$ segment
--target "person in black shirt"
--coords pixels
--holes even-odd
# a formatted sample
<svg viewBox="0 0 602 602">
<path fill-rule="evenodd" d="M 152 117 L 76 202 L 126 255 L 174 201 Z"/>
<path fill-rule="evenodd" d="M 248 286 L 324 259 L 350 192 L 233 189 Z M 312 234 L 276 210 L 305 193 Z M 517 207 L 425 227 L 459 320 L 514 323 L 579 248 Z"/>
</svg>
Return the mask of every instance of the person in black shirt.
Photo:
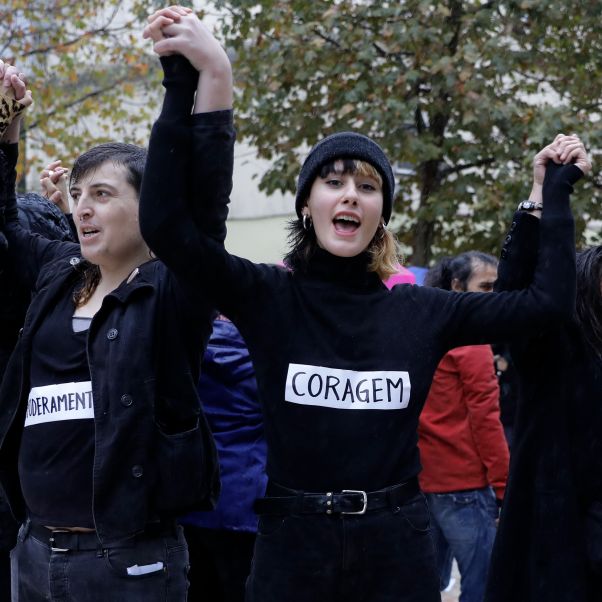
<svg viewBox="0 0 602 602">
<path fill-rule="evenodd" d="M 512 339 L 510 347 L 517 374 L 519 396 L 517 406 L 508 483 L 492 557 L 485 601 L 490 602 L 517 600 L 524 602 L 599 602 L 602 573 L 602 246 L 596 246 L 577 253 L 577 293 L 574 313 L 536 334 Z M 544 210 L 518 211 L 513 218 L 512 242 L 500 264 L 496 289 L 507 291 L 520 288 L 531 280 L 538 255 L 537 241 L 544 223 L 548 199 L 542 188 L 545 167 L 536 160 L 530 201 Z M 564 162 L 578 161 L 586 153 L 583 145 L 575 136 L 560 136 L 566 151 L 561 155 Z"/>
<path fill-rule="evenodd" d="M 220 486 L 215 446 L 199 402 L 196 386 L 202 352 L 210 333 L 214 313 L 185 255 L 167 265 L 153 258 L 139 231 L 138 197 L 146 155 L 145 150 L 129 144 L 109 143 L 97 146 L 80 156 L 73 165 L 70 188 L 80 244 L 46 240 L 19 227 L 14 190 L 19 124 L 15 120 L 0 143 L 0 212 L 8 245 L 8 260 L 25 282 L 35 290 L 17 348 L 11 357 L 0 393 L 0 478 L 13 512 L 23 524 L 12 557 L 13 597 L 20 600 L 72 599 L 103 602 L 168 600 L 182 602 L 186 599 L 188 552 L 181 529 L 174 518 L 190 510 L 212 509 Z M 221 94 L 219 79 L 200 82 L 199 72 L 180 57 L 165 64 L 166 99 L 162 114 L 174 127 L 187 130 L 192 119 L 204 126 L 209 146 L 211 137 L 230 137 L 228 121 L 224 127 L 222 114 L 231 106 L 231 94 Z M 15 68 L 0 63 L 2 89 L 28 105 L 32 98 Z M 229 63 L 220 46 L 203 68 L 217 63 L 227 81 Z M 224 228 L 221 216 L 205 232 L 218 244 L 223 244 Z M 174 18 L 188 10 L 174 10 Z"/>
<path fill-rule="evenodd" d="M 140 202 L 141 231 L 152 250 L 161 258 L 185 253 L 220 310 L 236 324 L 247 343 L 255 366 L 268 448 L 267 472 L 269 479 L 266 497 L 255 503 L 261 519 L 247 594 L 248 602 L 307 602 L 315 600 L 429 602 L 440 599 L 427 507 L 415 479 L 421 467 L 416 444 L 417 420 L 439 360 L 451 347 L 489 342 L 513 333 L 532 331 L 570 313 L 574 299 L 573 222 L 568 202 L 572 187 L 589 165 L 550 167 L 544 192 L 546 200 L 537 268 L 532 284 L 524 290 L 498 294 L 460 293 L 403 284 L 389 291 L 381 281 L 396 260 L 394 240 L 386 228 L 392 209 L 395 183 L 392 169 L 382 149 L 373 140 L 353 131 L 327 136 L 311 150 L 299 173 L 291 251 L 287 257 L 287 268 L 253 263 L 230 254 L 203 234 L 202 225 L 220 203 L 226 206 L 231 188 L 233 139 L 224 137 L 207 152 L 205 129 L 191 124 L 188 138 L 176 137 L 168 121 L 160 116 L 153 128 Z M 204 45 L 197 17 L 187 14 L 176 27 L 156 21 L 146 28 L 158 54 L 181 53 L 194 64 L 200 49 L 191 46 L 191 38 Z M 188 240 L 177 239 L 174 230 L 182 219 L 191 227 Z M 175 189 L 186 201 L 170 203 Z M 192 163 L 182 167 L 182 157 L 192 157 Z"/>
</svg>

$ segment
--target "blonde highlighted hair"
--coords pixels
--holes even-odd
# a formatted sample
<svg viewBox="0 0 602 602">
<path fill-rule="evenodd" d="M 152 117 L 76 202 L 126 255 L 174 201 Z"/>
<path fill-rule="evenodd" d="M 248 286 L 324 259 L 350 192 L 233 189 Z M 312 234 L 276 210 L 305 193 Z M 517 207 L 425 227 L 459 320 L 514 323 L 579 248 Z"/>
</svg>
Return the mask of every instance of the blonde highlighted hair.
<svg viewBox="0 0 602 602">
<path fill-rule="evenodd" d="M 361 176 L 370 177 L 377 181 L 380 187 L 382 188 L 383 184 L 382 176 L 374 166 L 367 162 L 359 160 L 349 160 L 354 166 L 350 169 L 345 165 L 346 161 L 340 160 L 334 162 L 335 169 L 329 169 L 325 175 L 323 167 L 319 176 L 324 177 L 330 173 L 352 173 Z M 343 171 L 336 169 L 339 162 L 343 165 Z M 331 167 L 328 164 L 324 167 Z"/>
<path fill-rule="evenodd" d="M 372 242 L 368 249 L 371 259 L 369 266 L 369 270 L 377 273 L 380 279 L 384 281 L 397 272 L 401 263 L 401 256 L 398 242 L 394 234 L 382 224 L 377 230 Z"/>
</svg>

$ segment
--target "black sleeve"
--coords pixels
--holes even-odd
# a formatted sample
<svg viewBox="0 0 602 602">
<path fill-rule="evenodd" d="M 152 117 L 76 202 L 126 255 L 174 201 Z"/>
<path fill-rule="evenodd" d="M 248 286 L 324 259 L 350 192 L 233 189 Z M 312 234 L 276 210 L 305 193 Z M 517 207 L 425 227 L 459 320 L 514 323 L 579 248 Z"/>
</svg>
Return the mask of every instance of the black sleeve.
<svg viewBox="0 0 602 602">
<path fill-rule="evenodd" d="M 3 267 L 5 264 L 7 251 L 8 247 L 8 243 L 4 234 L 0 231 L 0 275 L 3 271 Z"/>
<path fill-rule="evenodd" d="M 233 291 L 252 291 L 255 271 L 252 263 L 230 255 L 225 251 L 223 243 L 226 232 L 225 222 L 231 193 L 235 134 L 231 109 L 190 115 L 189 103 L 177 102 L 175 97 L 185 95 L 185 91 L 177 86 L 173 90 L 171 76 L 165 78 L 166 93 L 162 111 L 152 129 L 140 200 L 140 222 L 142 234 L 152 250 L 166 265 L 191 295 L 212 299 L 213 303 L 243 303 L 243 295 Z"/>
<path fill-rule="evenodd" d="M 536 267 L 538 252 L 540 231 L 538 218 L 524 211 L 517 211 L 514 216 L 510 229 L 507 235 L 501 252 L 497 278 L 494 289 L 496 291 L 506 291 L 526 288 L 533 280 Z"/>
<path fill-rule="evenodd" d="M 0 227 L 3 228 L 9 223 L 18 221 L 18 213 L 15 190 L 16 180 L 16 167 L 18 156 L 18 143 L 4 143 L 0 145 Z"/>
<path fill-rule="evenodd" d="M 484 294 L 468 293 L 450 293 L 444 301 L 445 334 L 451 347 L 507 340 L 512 337 L 526 335 L 536 332 L 558 320 L 564 320 L 573 315 L 576 289 L 574 226 L 569 200 L 575 182 L 583 175 L 580 169 L 573 165 L 562 166 L 551 163 L 547 169 L 544 184 L 544 209 L 539 227 L 538 248 L 535 261 L 535 270 L 530 275 L 529 258 L 525 267 L 518 270 L 514 276 L 509 275 L 518 257 L 507 244 L 507 259 L 512 261 L 511 266 L 502 266 L 501 282 L 510 282 L 508 289 L 501 292 Z M 529 222 L 526 229 L 538 228 Z M 511 234 L 511 243 L 516 235 Z M 519 286 L 528 287 L 516 290 Z M 532 244 L 525 240 L 528 247 Z"/>
<path fill-rule="evenodd" d="M 160 231 L 165 226 L 168 214 L 173 222 L 172 228 L 179 231 L 178 238 L 194 246 L 196 240 L 195 229 L 199 228 L 208 236 L 222 244 L 226 233 L 225 222 L 231 187 L 231 177 L 233 158 L 234 132 L 232 124 L 232 111 L 218 111 L 191 115 L 199 74 L 183 56 L 171 56 L 160 59 L 164 72 L 163 83 L 165 94 L 161 112 L 153 127 L 149 144 L 149 151 L 141 193 L 141 226 L 143 235 L 154 252 L 173 268 L 169 245 Z M 207 159 L 200 168 L 194 156 L 199 152 Z M 199 208 L 202 204 L 203 210 L 202 220 L 199 214 Z M 217 199 L 216 191 L 221 193 Z M 218 199 L 212 204 L 208 201 Z"/>
<path fill-rule="evenodd" d="M 79 255 L 79 246 L 72 243 L 48 240 L 23 228 L 19 222 L 15 190 L 16 174 L 16 167 L 18 156 L 18 143 L 12 144 L 0 144 L 0 228 L 3 232 L 8 242 L 6 260 L 23 285 L 30 290 L 34 289 L 40 271 L 45 263 L 62 256 Z"/>
</svg>

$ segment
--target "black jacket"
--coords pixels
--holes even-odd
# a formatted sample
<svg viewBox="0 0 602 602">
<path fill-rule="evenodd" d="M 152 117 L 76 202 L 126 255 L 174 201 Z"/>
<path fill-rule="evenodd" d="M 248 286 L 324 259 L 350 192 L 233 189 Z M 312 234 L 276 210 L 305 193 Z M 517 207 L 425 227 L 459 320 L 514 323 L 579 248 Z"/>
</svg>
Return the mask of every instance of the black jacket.
<svg viewBox="0 0 602 602">
<path fill-rule="evenodd" d="M 31 293 L 29 289 L 21 284 L 17 272 L 13 272 L 4 253 L 0 252 L 0 383 L 4 372 L 5 368 L 17 340 L 19 331 L 23 324 L 25 314 L 31 298 Z M 43 197 L 34 193 L 17 196 L 18 216 L 20 221 L 24 228 L 52 240 L 75 241 L 77 234 L 73 235 L 68 220 L 54 204 Z"/>
<path fill-rule="evenodd" d="M 95 437 L 93 515 L 99 539 L 103 542 L 118 540 L 142 531 L 149 522 L 165 517 L 173 517 L 193 509 L 211 509 L 219 492 L 219 473 L 215 448 L 196 390 L 202 353 L 211 331 L 212 312 L 203 293 L 203 284 L 195 275 L 194 266 L 186 254 L 170 257 L 170 267 L 155 259 L 140 266 L 137 274 L 108 295 L 90 325 L 87 348 L 94 401 Z M 17 457 L 29 387 L 28 378 L 32 336 L 57 298 L 71 290 L 85 265 L 77 245 L 46 240 L 23 231 L 15 220 L 14 201 L 10 193 L 3 200 L 8 221 L 5 228 L 13 261 L 18 262 L 23 278 L 34 284 L 36 292 L 29 309 L 20 340 L 10 362 L 0 392 L 0 478 L 15 516 L 23 519 L 24 505 L 17 472 Z M 198 73 L 180 68 L 184 59 L 175 57 L 165 62 L 167 95 L 162 114 L 177 132 L 180 125 L 186 132 Z M 212 135 L 232 135 L 231 114 L 222 112 L 215 126 L 211 114 L 196 117 L 197 122 L 207 122 L 207 144 L 210 149 Z M 206 233 L 220 244 L 225 235 L 223 208 L 219 216 L 208 224 Z M 5 145 L 3 149 L 9 158 L 9 177 L 13 179 L 17 145 Z M 181 102 L 169 104 L 170 95 Z"/>
<path fill-rule="evenodd" d="M 520 380 L 518 409 L 515 420 L 509 479 L 491 564 L 486 602 L 517 600 L 524 602 L 591 602 L 602 599 L 600 591 L 600 575 L 594 577 L 587 554 L 587 537 L 595 538 L 602 545 L 602 532 L 593 533 L 593 525 L 586 525 L 588 513 L 602 498 L 602 363 L 582 337 L 576 324 L 571 320 L 563 320 L 536 336 L 514 341 L 511 349 Z M 502 290 L 521 288 L 531 280 L 536 257 L 540 221 L 526 213 L 518 213 L 514 220 L 510 243 L 502 255 L 497 286 Z"/>
</svg>

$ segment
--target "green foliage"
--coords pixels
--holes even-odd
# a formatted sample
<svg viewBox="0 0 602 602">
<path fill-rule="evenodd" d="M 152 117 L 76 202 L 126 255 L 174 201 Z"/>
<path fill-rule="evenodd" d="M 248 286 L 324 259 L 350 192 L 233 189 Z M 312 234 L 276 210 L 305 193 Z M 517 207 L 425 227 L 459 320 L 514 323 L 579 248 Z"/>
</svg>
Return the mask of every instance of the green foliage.
<svg viewBox="0 0 602 602">
<path fill-rule="evenodd" d="M 45 160 L 59 158 L 68 166 L 76 156 L 94 144 L 109 140 L 119 140 L 146 145 L 151 118 L 155 113 L 155 103 L 160 75 L 156 59 L 149 54 L 150 44 L 142 39 L 142 31 L 148 14 L 157 8 L 155 0 L 85 0 L 78 2 L 63 0 L 13 0 L 0 10 L 0 56 L 18 66 L 28 76 L 28 84 L 33 93 L 35 105 L 27 111 L 22 134 L 24 165 L 20 166 L 34 183 Z"/>
<path fill-rule="evenodd" d="M 306 149 L 326 134 L 345 129 L 358 129 L 379 141 L 395 164 L 412 164 L 416 173 L 399 179 L 396 207 L 400 239 L 412 250 L 412 262 L 424 266 L 434 255 L 475 248 L 496 252 L 514 206 L 529 194 L 532 156 L 559 131 L 580 133 L 590 148 L 601 148 L 602 49 L 601 0 L 570 3 L 554 0 L 486 2 L 479 0 L 337 0 L 333 1 L 279 0 L 217 0 L 216 5 L 226 13 L 221 27 L 228 47 L 234 51 L 239 136 L 254 144 L 262 157 L 273 160 L 273 167 L 260 181 L 264 191 L 293 190 L 300 157 Z M 591 177 L 574 197 L 580 238 L 587 218 L 599 216 L 602 182 Z"/>
</svg>

